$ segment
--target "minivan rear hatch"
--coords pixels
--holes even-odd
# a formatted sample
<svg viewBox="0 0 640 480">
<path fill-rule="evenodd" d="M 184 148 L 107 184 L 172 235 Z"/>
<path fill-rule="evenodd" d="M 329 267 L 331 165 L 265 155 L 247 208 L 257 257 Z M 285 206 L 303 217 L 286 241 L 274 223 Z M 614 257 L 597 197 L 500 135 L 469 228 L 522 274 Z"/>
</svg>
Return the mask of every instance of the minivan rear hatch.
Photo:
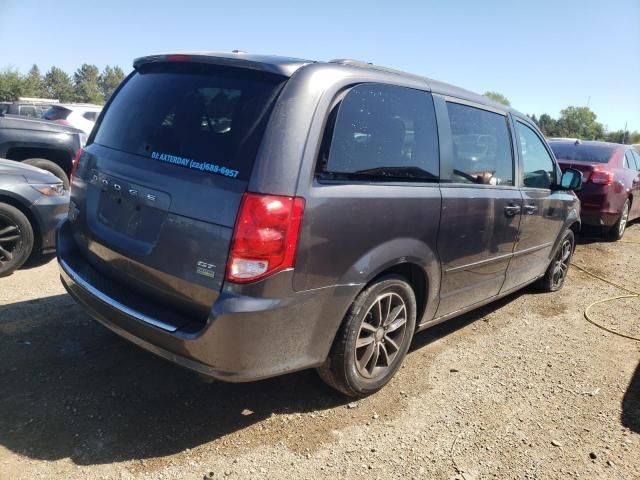
<svg viewBox="0 0 640 480">
<path fill-rule="evenodd" d="M 164 306 L 186 322 L 204 323 L 221 287 L 234 223 L 272 107 L 287 78 L 277 74 L 249 69 L 191 62 L 181 61 L 140 64 L 119 89 L 99 120 L 79 161 L 73 184 L 71 229 L 80 253 L 101 277 L 101 282 L 111 282 L 109 289 L 120 288 L 151 303 Z"/>
</svg>

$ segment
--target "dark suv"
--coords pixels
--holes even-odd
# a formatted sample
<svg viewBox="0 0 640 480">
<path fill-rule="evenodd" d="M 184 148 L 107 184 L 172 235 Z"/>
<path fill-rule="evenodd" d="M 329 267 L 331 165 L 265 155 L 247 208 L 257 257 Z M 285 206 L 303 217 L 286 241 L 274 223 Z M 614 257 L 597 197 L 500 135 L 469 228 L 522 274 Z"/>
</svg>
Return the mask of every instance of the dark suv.
<svg viewBox="0 0 640 480">
<path fill-rule="evenodd" d="M 316 366 L 326 382 L 348 395 L 363 396 L 382 388 L 398 369 L 416 332 L 506 295 L 536 281 L 546 291 L 562 288 L 580 223 L 578 201 L 572 190 L 580 186 L 580 173 L 570 169 L 562 175 L 544 138 L 527 117 L 465 90 L 416 76 L 345 59 L 326 63 L 242 54 L 155 55 L 135 60 L 133 73 L 123 82 L 102 113 L 74 170 L 69 218 L 59 231 L 58 252 L 63 284 L 93 317 L 124 337 L 157 354 L 209 376 L 230 381 L 249 381 Z"/>
</svg>

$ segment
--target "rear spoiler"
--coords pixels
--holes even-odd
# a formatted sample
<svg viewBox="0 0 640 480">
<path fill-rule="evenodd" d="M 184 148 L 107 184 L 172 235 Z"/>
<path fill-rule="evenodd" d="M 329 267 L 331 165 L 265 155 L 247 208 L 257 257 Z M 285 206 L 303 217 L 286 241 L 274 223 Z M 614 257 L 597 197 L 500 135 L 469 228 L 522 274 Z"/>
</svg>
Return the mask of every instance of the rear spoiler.
<svg viewBox="0 0 640 480">
<path fill-rule="evenodd" d="M 134 69 L 138 69 L 143 65 L 155 63 L 180 62 L 186 62 L 243 68 L 272 73 L 289 77 L 297 70 L 301 67 L 312 62 L 304 60 L 258 55 L 247 55 L 242 52 L 232 53 L 219 53 L 201 53 L 169 54 L 155 55 L 140 57 L 134 60 L 133 65 Z"/>
</svg>

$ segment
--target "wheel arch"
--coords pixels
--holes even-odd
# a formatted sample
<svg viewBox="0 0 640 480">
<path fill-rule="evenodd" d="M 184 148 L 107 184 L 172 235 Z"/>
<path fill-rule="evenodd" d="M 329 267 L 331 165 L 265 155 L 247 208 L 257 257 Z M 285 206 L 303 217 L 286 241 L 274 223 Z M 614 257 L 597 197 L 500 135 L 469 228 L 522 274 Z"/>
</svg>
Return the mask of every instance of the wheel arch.
<svg viewBox="0 0 640 480">
<path fill-rule="evenodd" d="M 62 168 L 68 176 L 70 175 L 72 163 L 72 157 L 69 152 L 63 149 L 43 147 L 17 146 L 18 147 L 13 147 L 7 151 L 6 158 L 11 160 L 22 161 L 33 158 L 40 158 L 52 161 L 54 163 Z"/>
<path fill-rule="evenodd" d="M 31 225 L 33 231 L 34 239 L 32 254 L 41 250 L 41 229 L 38 220 L 32 211 L 22 202 L 18 199 L 2 192 L 0 192 L 0 202 L 12 206 L 25 215 Z"/>
<path fill-rule="evenodd" d="M 441 278 L 441 270 L 438 256 L 428 243 L 416 238 L 395 238 L 380 244 L 366 252 L 339 278 L 339 284 L 357 284 L 362 286 L 360 292 L 366 288 L 383 275 L 395 273 L 405 277 L 414 290 L 419 305 L 417 315 L 417 323 L 422 323 L 431 319 L 435 314 L 438 304 L 438 294 Z"/>
<path fill-rule="evenodd" d="M 388 275 L 397 275 L 404 278 L 411 287 L 416 298 L 416 327 L 420 324 L 428 303 L 430 284 L 427 274 L 423 268 L 416 263 L 410 262 L 402 262 L 394 265 L 380 272 L 363 287 L 361 292 L 382 278 Z"/>
</svg>

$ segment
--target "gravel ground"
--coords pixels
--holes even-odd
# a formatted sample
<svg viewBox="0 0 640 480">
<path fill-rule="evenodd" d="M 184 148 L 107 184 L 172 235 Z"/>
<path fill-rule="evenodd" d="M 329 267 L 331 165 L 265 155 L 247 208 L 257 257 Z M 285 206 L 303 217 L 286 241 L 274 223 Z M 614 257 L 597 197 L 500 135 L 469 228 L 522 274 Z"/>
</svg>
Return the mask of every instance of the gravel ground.
<svg viewBox="0 0 640 480">
<path fill-rule="evenodd" d="M 68 297 L 59 283 L 55 261 L 0 280 L 0 479 L 66 478 L 77 479 L 329 478 L 542 479 L 569 478 L 640 479 L 640 344 L 606 332 L 586 322 L 581 313 L 590 302 L 624 293 L 573 268 L 564 289 L 556 294 L 538 294 L 530 289 L 419 334 L 397 378 L 380 393 L 354 403 L 325 387 L 312 371 L 250 384 L 203 383 L 197 376 L 145 352 L 119 338 L 91 320 Z M 582 240 L 573 261 L 640 292 L 640 245 Z M 624 299 L 594 307 L 591 315 L 609 328 L 631 335 L 640 335 L 640 300 Z M 631 226 L 624 240 L 640 242 L 640 225 Z"/>
</svg>

